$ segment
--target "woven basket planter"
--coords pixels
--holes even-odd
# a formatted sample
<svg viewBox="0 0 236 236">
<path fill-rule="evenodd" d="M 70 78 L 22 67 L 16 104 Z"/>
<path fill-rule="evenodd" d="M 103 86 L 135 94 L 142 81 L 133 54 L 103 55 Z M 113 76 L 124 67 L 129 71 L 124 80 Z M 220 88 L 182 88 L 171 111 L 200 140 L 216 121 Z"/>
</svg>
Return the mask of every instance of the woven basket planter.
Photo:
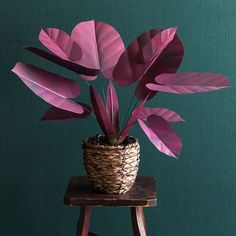
<svg viewBox="0 0 236 236">
<path fill-rule="evenodd" d="M 118 146 L 105 145 L 91 141 L 91 138 L 85 139 L 83 142 L 83 149 L 84 165 L 87 172 L 89 182 L 90 182 L 94 189 L 100 192 L 111 194 L 121 194 L 125 193 L 130 190 L 134 183 L 137 175 L 139 164 L 140 147 L 138 141 L 132 137 L 128 138 L 132 141 L 125 145 L 116 145 Z M 103 136 L 97 136 L 98 139 Z"/>
</svg>

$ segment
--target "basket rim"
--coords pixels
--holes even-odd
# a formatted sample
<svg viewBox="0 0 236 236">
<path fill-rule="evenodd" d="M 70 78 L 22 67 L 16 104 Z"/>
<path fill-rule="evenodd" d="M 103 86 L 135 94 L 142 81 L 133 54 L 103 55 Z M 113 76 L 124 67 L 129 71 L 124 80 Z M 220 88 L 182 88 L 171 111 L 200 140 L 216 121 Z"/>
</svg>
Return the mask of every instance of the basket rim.
<svg viewBox="0 0 236 236">
<path fill-rule="evenodd" d="M 116 145 L 105 145 L 101 144 L 97 143 L 99 144 L 94 144 L 90 142 L 89 141 L 90 138 L 97 137 L 95 136 L 91 136 L 93 137 L 88 137 L 83 140 L 82 142 L 83 148 L 84 146 L 86 147 L 90 147 L 98 149 L 111 150 L 119 150 L 130 149 L 130 148 L 139 146 L 139 144 L 138 139 L 132 136 L 127 136 L 133 138 L 134 140 L 134 142 L 127 145 L 122 144 Z M 98 135 L 101 136 L 105 136 L 103 135 Z"/>
</svg>

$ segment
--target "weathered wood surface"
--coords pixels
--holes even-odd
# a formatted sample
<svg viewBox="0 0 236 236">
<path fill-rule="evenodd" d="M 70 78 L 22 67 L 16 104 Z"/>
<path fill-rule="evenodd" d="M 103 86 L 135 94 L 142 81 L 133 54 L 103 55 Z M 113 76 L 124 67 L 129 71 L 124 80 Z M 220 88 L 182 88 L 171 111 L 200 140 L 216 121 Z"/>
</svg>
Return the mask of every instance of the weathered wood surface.
<svg viewBox="0 0 236 236">
<path fill-rule="evenodd" d="M 156 206 L 157 202 L 156 195 L 156 182 L 154 178 L 145 176 L 138 176 L 134 185 L 132 189 L 128 192 L 124 194 L 106 194 L 95 192 L 88 182 L 87 177 L 85 176 L 76 176 L 71 178 L 67 189 L 64 198 L 64 203 L 68 205 L 91 206 L 112 206 L 135 207 L 151 207 Z"/>
<path fill-rule="evenodd" d="M 131 212 L 132 225 L 134 236 L 147 236 L 146 229 L 146 224 L 143 209 L 143 207 L 132 207 L 130 208 Z"/>
<path fill-rule="evenodd" d="M 89 230 L 89 226 L 91 214 L 91 209 L 92 211 L 91 207 L 87 206 L 83 206 L 81 207 L 80 208 L 80 215 L 77 225 L 77 231 L 76 235 L 79 236 L 88 236 Z"/>
</svg>

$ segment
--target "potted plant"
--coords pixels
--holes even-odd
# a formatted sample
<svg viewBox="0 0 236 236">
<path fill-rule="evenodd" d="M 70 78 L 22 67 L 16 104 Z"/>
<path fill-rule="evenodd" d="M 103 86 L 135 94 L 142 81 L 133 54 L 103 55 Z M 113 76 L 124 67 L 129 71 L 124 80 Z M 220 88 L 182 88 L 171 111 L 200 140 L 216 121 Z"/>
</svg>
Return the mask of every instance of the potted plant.
<svg viewBox="0 0 236 236">
<path fill-rule="evenodd" d="M 138 171 L 140 146 L 137 139 L 128 135 L 132 125 L 138 124 L 157 149 L 169 156 L 177 158 L 181 150 L 182 145 L 181 140 L 171 127 L 169 123 L 183 121 L 182 117 L 173 111 L 166 108 L 153 108 L 145 106 L 146 101 L 153 98 L 159 92 L 186 94 L 211 91 L 229 87 L 229 83 L 226 77 L 220 74 L 193 72 L 181 73 L 177 72 L 182 60 L 184 52 L 183 45 L 176 32 L 176 28 L 170 28 L 162 30 L 155 29 L 143 33 L 131 42 L 126 49 L 119 33 L 111 26 L 102 22 L 91 20 L 77 24 L 70 35 L 61 30 L 54 28 L 42 29 L 39 35 L 39 40 L 51 53 L 35 47 L 26 47 L 25 49 L 43 58 L 59 65 L 76 73 L 81 81 L 85 81 L 89 87 L 91 106 L 72 99 L 80 95 L 80 86 L 75 81 L 26 63 L 18 62 L 12 70 L 28 88 L 52 106 L 41 119 L 44 120 L 65 120 L 87 118 L 90 114 L 95 117 L 103 133 L 83 140 L 84 162 L 89 180 L 97 190 L 109 193 L 125 193 L 132 187 Z M 125 121 L 121 124 L 119 115 L 119 104 L 115 86 L 126 87 L 136 83 L 134 97 L 129 105 Z M 105 99 L 100 94 L 93 84 L 99 73 L 108 80 Z"/>
</svg>

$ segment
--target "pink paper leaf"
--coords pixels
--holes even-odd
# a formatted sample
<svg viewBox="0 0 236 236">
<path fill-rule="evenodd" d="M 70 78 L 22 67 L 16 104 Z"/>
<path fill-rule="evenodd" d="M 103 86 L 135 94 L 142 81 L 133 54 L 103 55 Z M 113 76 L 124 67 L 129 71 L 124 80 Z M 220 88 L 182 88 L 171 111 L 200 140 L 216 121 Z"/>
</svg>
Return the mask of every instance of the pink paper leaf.
<svg viewBox="0 0 236 236">
<path fill-rule="evenodd" d="M 158 76 L 155 78 L 156 84 L 151 83 L 146 86 L 151 90 L 171 93 L 182 94 L 186 94 L 206 92 L 221 89 L 227 87 L 229 87 L 229 81 L 224 75 L 212 73 L 191 72 L 189 73 L 180 73 L 166 74 L 162 74 Z"/>
<path fill-rule="evenodd" d="M 155 115 L 152 115 L 147 118 L 147 124 L 145 124 L 140 118 L 138 121 L 139 124 L 142 129 L 149 139 L 159 151 L 167 155 L 173 157 L 177 159 L 182 147 L 182 142 L 175 132 L 170 126 L 166 120 L 159 116 Z"/>
<path fill-rule="evenodd" d="M 22 81 L 23 83 L 37 95 L 50 104 L 61 109 L 69 111 L 80 114 L 84 112 L 84 110 L 82 106 L 66 98 L 72 98 L 77 97 L 80 93 L 80 88 L 78 84 L 71 80 L 64 77 L 58 75 L 28 64 L 19 62 L 15 66 L 12 70 Z"/>
<path fill-rule="evenodd" d="M 146 97 L 132 113 L 124 129 L 121 133 L 119 139 L 120 142 L 124 141 L 130 130 L 132 126 L 135 122 L 141 110 L 142 110 L 145 103 L 147 99 Z"/>
<path fill-rule="evenodd" d="M 63 110 L 56 107 L 51 107 L 44 115 L 41 119 L 43 121 L 59 121 L 66 120 L 79 119 L 83 119 L 90 115 L 91 113 L 91 108 L 89 105 L 82 103 L 77 103 L 83 107 L 84 111 L 82 114 L 78 114 L 73 112 Z"/>
<path fill-rule="evenodd" d="M 98 21 L 93 20 L 89 21 L 82 22 L 75 26 L 76 27 L 72 30 L 71 37 L 75 42 L 79 44 L 82 50 L 82 56 L 79 62 L 83 66 L 91 68 L 99 69 L 102 73 L 107 79 L 112 80 L 113 78 L 112 72 L 120 56 L 125 49 L 122 39 L 117 31 L 111 26 L 105 23 Z"/>
<path fill-rule="evenodd" d="M 145 107 L 139 112 L 139 116 L 138 114 L 137 119 L 142 119 L 140 120 L 146 121 L 149 116 L 152 115 L 157 115 L 165 119 L 166 121 L 171 122 L 180 122 L 185 120 L 179 115 L 175 112 L 166 108 L 151 108 Z"/>
<path fill-rule="evenodd" d="M 178 69 L 182 61 L 182 60 L 184 53 L 184 49 L 183 45 L 181 41 L 176 34 L 174 38 L 167 46 L 162 52 L 153 65 L 150 69 L 138 83 L 135 92 L 136 97 L 142 100 L 149 94 L 148 99 L 150 99 L 158 92 L 154 91 L 150 91 L 146 86 L 147 83 L 151 83 L 154 82 L 154 78 L 158 75 L 164 73 L 175 73 Z"/>
<path fill-rule="evenodd" d="M 93 107 L 94 113 L 95 111 L 96 118 L 104 134 L 110 139 L 114 139 L 116 135 L 116 133 L 114 129 L 111 121 L 109 116 L 107 112 L 107 110 L 102 98 L 95 88 L 91 84 L 90 86 L 90 92 L 91 102 Z"/>
<path fill-rule="evenodd" d="M 39 39 L 43 45 L 56 55 L 65 60 L 68 60 L 77 61 L 81 58 L 82 54 L 80 46 L 75 42 L 74 42 L 68 34 L 56 28 L 47 28 L 45 29 L 41 29 L 39 36 Z"/>
<path fill-rule="evenodd" d="M 158 30 L 154 30 L 143 33 L 138 38 L 131 42 L 131 43 L 128 47 L 123 53 L 119 59 L 113 73 L 114 79 L 120 86 L 128 86 L 135 82 L 144 78 L 146 74 L 152 74 L 152 77 L 155 77 L 157 73 L 157 70 L 153 68 L 158 58 L 162 52 L 174 38 L 176 32 L 176 28 L 170 28 L 162 31 Z"/>
<path fill-rule="evenodd" d="M 25 47 L 25 49 L 43 58 L 59 65 L 63 67 L 79 74 L 88 75 L 88 79 L 94 79 L 94 77 L 91 77 L 97 75 L 99 72 L 99 70 L 97 69 L 88 68 L 75 63 L 71 61 L 65 60 L 55 55 L 49 53 L 41 49 L 34 47 Z"/>
<path fill-rule="evenodd" d="M 114 85 L 113 86 L 112 81 L 109 81 L 109 83 L 107 89 L 106 102 L 106 106 L 107 112 L 109 116 L 113 126 L 118 133 L 119 131 L 119 106 L 118 99 Z"/>
</svg>

